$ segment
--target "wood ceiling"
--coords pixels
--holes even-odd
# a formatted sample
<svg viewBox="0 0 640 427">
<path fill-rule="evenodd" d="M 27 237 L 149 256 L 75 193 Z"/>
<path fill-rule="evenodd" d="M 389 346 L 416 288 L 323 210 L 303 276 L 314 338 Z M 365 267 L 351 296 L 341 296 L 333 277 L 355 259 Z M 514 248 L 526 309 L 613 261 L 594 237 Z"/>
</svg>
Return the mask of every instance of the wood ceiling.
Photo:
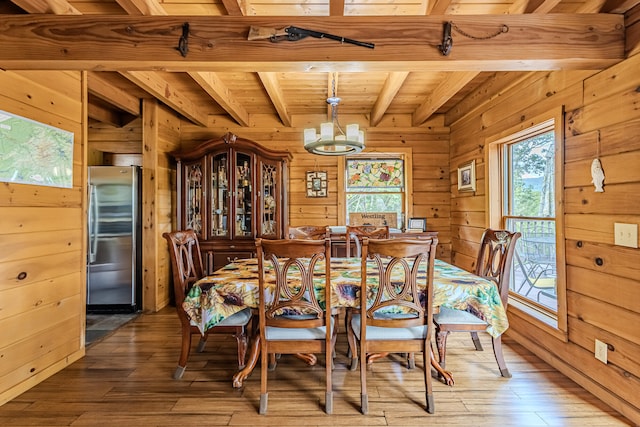
<svg viewBox="0 0 640 427">
<path fill-rule="evenodd" d="M 432 23 L 437 23 L 434 40 L 442 39 L 441 25 L 448 20 L 466 23 L 462 31 L 478 37 L 490 36 L 490 26 L 482 18 L 487 16 L 504 17 L 505 23 L 527 14 L 547 14 L 548 20 L 534 21 L 540 31 L 521 34 L 533 47 L 546 22 L 550 33 L 562 27 L 549 14 L 579 14 L 582 23 L 603 13 L 621 16 L 639 4 L 640 0 L 296 0 L 284 2 L 272 0 L 13 0 L 0 5 L 0 14 L 22 17 L 27 14 L 79 15 L 94 22 L 119 16 L 124 21 L 146 15 L 177 17 L 182 21 L 196 20 L 200 17 L 236 17 L 250 23 L 273 24 L 273 29 L 292 25 L 353 38 L 350 33 L 349 17 L 363 17 L 356 23 L 372 26 L 367 34 L 375 40 L 396 37 L 396 44 L 392 49 L 376 42 L 377 62 L 370 65 L 358 58 L 373 54 L 367 48 L 352 46 L 348 50 L 335 41 L 306 39 L 294 42 L 282 41 L 276 50 L 271 47 L 275 60 L 288 61 L 276 66 L 265 61 L 255 61 L 256 66 L 211 65 L 210 69 L 175 67 L 175 71 L 157 71 L 157 67 L 146 66 L 145 55 L 140 55 L 140 66 L 132 59 L 122 62 L 130 65 L 99 67 L 96 62 L 89 62 L 89 116 L 92 121 L 121 127 L 140 115 L 140 98 L 155 97 L 192 122 L 205 127 L 211 115 L 225 115 L 240 127 L 272 121 L 280 126 L 305 126 L 305 117 L 328 114 L 326 99 L 332 92 L 334 77 L 336 93 L 340 98 L 339 115 L 356 115 L 365 120 L 369 127 L 388 126 L 392 117 L 408 117 L 409 126 L 423 126 L 435 114 L 445 114 L 481 84 L 503 73 L 509 72 L 512 85 L 536 70 L 602 68 L 624 58 L 624 49 L 619 49 L 611 56 L 574 62 L 548 61 L 544 54 L 538 52 L 520 61 L 505 45 L 492 45 L 501 35 L 489 40 L 470 40 L 459 32 L 453 32 L 454 51 L 467 43 L 474 49 L 485 46 L 484 56 L 514 55 L 513 60 L 498 67 L 471 56 L 464 61 L 446 58 L 438 51 L 435 40 L 428 48 L 434 59 L 429 62 L 413 64 L 411 54 L 426 56 L 412 38 L 421 28 L 399 31 L 389 17 L 412 26 L 411 17 L 421 17 L 425 33 Z M 354 61 L 333 62 L 329 56 L 340 50 L 354 56 Z M 311 58 L 320 60 L 325 51 L 328 59 L 323 66 L 314 67 L 305 65 Z M 566 35 L 559 31 L 550 38 L 578 40 L 568 27 Z M 239 64 L 251 62 L 242 51 L 235 51 Z M 199 55 L 192 39 L 188 56 Z M 532 52 L 550 51 L 543 42 L 539 51 L 531 48 Z M 575 54 L 571 48 L 562 53 L 568 58 Z M 528 48 L 512 43 L 520 53 Z M 11 69 L 3 64 L 0 57 L 0 68 Z M 518 36 L 513 29 L 508 37 Z M 105 62 L 110 53 L 105 50 Z"/>
</svg>

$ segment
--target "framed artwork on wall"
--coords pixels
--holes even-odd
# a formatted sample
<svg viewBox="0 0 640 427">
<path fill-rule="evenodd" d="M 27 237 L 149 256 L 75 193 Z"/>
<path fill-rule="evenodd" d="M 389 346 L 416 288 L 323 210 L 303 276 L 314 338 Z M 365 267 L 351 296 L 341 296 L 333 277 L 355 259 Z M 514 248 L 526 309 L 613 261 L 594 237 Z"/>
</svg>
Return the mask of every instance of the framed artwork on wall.
<svg viewBox="0 0 640 427">
<path fill-rule="evenodd" d="M 458 190 L 463 191 L 475 191 L 476 189 L 475 161 L 476 160 L 472 160 L 472 161 L 464 164 L 458 167 Z"/>
<path fill-rule="evenodd" d="M 306 171 L 306 197 L 327 197 L 328 194 L 327 189 L 327 171 Z"/>
<path fill-rule="evenodd" d="M 410 218 L 408 221 L 407 228 L 407 232 L 422 232 L 426 231 L 426 218 Z"/>
</svg>

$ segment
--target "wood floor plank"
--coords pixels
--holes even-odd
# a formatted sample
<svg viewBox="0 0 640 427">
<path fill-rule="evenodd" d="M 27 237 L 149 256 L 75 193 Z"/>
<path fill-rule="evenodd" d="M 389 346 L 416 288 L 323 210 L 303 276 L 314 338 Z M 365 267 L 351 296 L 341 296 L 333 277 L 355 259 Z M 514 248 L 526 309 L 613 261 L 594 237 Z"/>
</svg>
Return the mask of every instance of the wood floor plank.
<svg viewBox="0 0 640 427">
<path fill-rule="evenodd" d="M 441 425 L 464 426 L 627 426 L 631 424 L 608 406 L 507 337 L 503 340 L 505 357 L 513 378 L 500 378 L 488 335 L 480 335 L 486 351 L 476 352 L 467 333 L 452 334 L 448 340 L 447 369 L 453 371 L 456 383 L 452 388 L 434 379 L 433 386 L 436 414 L 426 414 L 422 357 L 416 357 L 416 369 L 409 370 L 400 355 L 393 355 L 375 362 L 368 372 L 369 415 L 360 414 L 360 386 L 359 371 L 350 371 L 345 337 L 342 333 L 338 339 L 333 377 L 334 401 L 333 416 L 324 414 L 324 367 L 321 362 L 312 368 L 293 356 L 283 355 L 275 371 L 269 373 L 269 406 L 267 416 L 258 415 L 260 392 L 259 366 L 242 389 L 232 389 L 231 379 L 237 369 L 234 337 L 211 336 L 203 353 L 195 353 L 196 341 L 185 374 L 181 380 L 172 380 L 180 349 L 180 329 L 175 310 L 168 308 L 158 313 L 142 315 L 89 347 L 85 357 L 0 408 L 0 426 L 100 426 L 104 425 L 177 426 L 408 426 Z"/>
</svg>

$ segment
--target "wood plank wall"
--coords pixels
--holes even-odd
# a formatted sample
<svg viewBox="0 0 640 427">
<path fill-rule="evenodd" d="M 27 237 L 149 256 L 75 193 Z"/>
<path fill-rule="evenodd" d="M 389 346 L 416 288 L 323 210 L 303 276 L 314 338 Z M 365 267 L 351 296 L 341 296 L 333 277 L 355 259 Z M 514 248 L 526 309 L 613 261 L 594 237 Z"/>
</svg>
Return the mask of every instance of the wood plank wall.
<svg viewBox="0 0 640 427">
<path fill-rule="evenodd" d="M 85 293 L 85 204 L 84 183 L 86 179 L 85 119 L 86 79 L 81 72 L 18 72 L 0 71 L 0 109 L 75 133 L 74 144 L 73 187 L 69 189 L 30 185 L 3 183 L 0 187 L 0 329 L 0 403 L 4 403 L 78 359 L 84 355 Z M 25 273 L 24 280 L 18 277 Z"/>
<path fill-rule="evenodd" d="M 565 226 L 563 231 L 566 244 L 568 325 L 568 343 L 560 340 L 510 310 L 510 328 L 508 334 L 636 423 L 640 423 L 640 402 L 636 394 L 640 388 L 640 264 L 640 250 L 613 245 L 613 222 L 640 223 L 640 108 L 640 54 L 601 72 L 555 72 L 533 73 L 514 88 L 500 94 L 491 93 L 485 99 L 492 99 L 479 109 L 471 107 L 451 125 L 452 258 L 457 265 L 470 269 L 481 230 L 487 225 L 486 198 L 490 196 L 484 193 L 484 140 L 553 108 L 565 107 Z M 455 166 L 475 158 L 478 166 L 478 192 L 458 194 Z M 600 133 L 600 157 L 606 178 L 604 193 L 595 193 L 590 174 L 590 163 L 597 154 L 597 135 Z M 609 352 L 609 362 L 606 366 L 594 358 L 594 342 L 596 338 L 611 344 L 615 350 Z"/>
<path fill-rule="evenodd" d="M 288 150 L 293 156 L 290 167 L 289 205 L 289 223 L 294 226 L 308 224 L 329 225 L 345 225 L 338 223 L 338 195 L 337 190 L 338 162 L 336 158 L 327 156 L 317 156 L 307 153 L 302 146 L 303 127 L 283 128 L 280 124 L 263 123 L 256 117 L 252 128 L 239 128 L 221 117 L 210 117 L 210 126 L 206 129 L 197 127 L 186 122 L 182 122 L 182 139 L 186 147 L 213 138 L 219 137 L 229 131 L 268 147 L 279 150 Z M 371 129 L 366 132 L 366 148 L 382 151 L 396 147 L 411 148 L 413 152 L 413 217 L 427 217 L 427 229 L 439 232 L 438 258 L 450 261 L 451 242 L 449 225 L 450 209 L 448 150 L 449 129 L 443 125 L 441 117 L 421 128 L 400 127 L 396 128 L 390 127 Z M 320 170 L 328 172 L 328 198 L 307 198 L 305 190 L 306 171 Z M 321 123 L 327 117 L 317 116 L 315 123 Z M 309 122 L 314 123 L 313 119 L 305 118 Z M 397 120 L 404 123 L 408 120 Z"/>
</svg>

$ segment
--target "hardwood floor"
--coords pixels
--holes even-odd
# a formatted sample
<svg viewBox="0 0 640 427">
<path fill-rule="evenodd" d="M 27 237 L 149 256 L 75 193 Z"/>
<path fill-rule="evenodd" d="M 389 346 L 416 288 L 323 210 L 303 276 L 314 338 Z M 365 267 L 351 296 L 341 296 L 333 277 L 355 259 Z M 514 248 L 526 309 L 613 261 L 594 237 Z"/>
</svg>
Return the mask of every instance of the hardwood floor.
<svg viewBox="0 0 640 427">
<path fill-rule="evenodd" d="M 454 373 L 456 383 L 452 388 L 434 380 L 436 414 L 425 413 L 421 357 L 416 358 L 416 369 L 409 371 L 396 355 L 376 362 L 368 374 L 369 416 L 360 415 L 360 390 L 359 371 L 349 372 L 344 334 L 339 335 L 334 374 L 334 415 L 328 416 L 324 412 L 323 366 L 310 367 L 290 356 L 282 356 L 276 369 L 269 377 L 269 413 L 265 416 L 258 415 L 260 376 L 258 370 L 248 378 L 243 389 L 235 390 L 230 386 L 236 359 L 234 338 L 212 336 L 204 353 L 193 352 L 182 381 L 171 379 L 179 356 L 180 330 L 175 310 L 168 308 L 159 313 L 140 316 L 103 340 L 88 348 L 86 357 L 11 401 L 0 407 L 0 425 L 7 426 L 99 426 L 104 425 L 135 426 L 229 426 L 240 425 L 263 426 L 377 426 L 446 425 L 477 426 L 627 426 L 632 424 L 603 403 L 507 337 L 503 339 L 505 358 L 514 378 L 506 379 L 499 376 L 488 336 L 481 333 L 485 351 L 476 353 L 468 333 L 451 334 L 448 345 L 448 369 Z"/>
</svg>

